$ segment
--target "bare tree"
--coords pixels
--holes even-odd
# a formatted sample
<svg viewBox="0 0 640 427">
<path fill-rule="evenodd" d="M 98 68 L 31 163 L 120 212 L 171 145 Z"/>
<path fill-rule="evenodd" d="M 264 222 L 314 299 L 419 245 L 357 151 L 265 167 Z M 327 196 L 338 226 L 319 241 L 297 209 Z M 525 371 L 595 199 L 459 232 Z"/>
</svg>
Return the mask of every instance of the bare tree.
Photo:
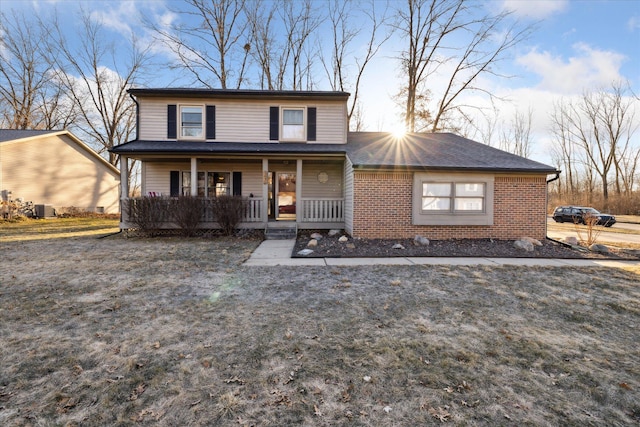
<svg viewBox="0 0 640 427">
<path fill-rule="evenodd" d="M 604 90 L 587 92 L 576 101 L 564 101 L 556 105 L 553 117 L 555 135 L 562 135 L 563 139 L 571 142 L 579 151 L 579 156 L 582 157 L 590 191 L 597 175 L 601 185 L 604 208 L 608 208 L 610 181 L 613 177 L 617 195 L 622 192 L 623 182 L 633 181 L 634 178 L 628 178 L 638 173 L 635 169 L 637 165 L 638 149 L 632 143 L 632 138 L 638 128 L 635 119 L 635 100 L 625 95 L 625 88 L 620 84 L 615 83 L 608 91 Z"/>
<path fill-rule="evenodd" d="M 259 68 L 259 86 L 261 89 L 274 90 L 277 85 L 276 76 L 278 73 L 274 68 L 278 69 L 277 65 L 276 40 L 274 26 L 274 21 L 278 3 L 274 1 L 266 4 L 272 5 L 270 8 L 266 8 L 264 0 L 248 1 L 245 5 L 245 11 L 251 35 L 252 48 L 249 53 Z"/>
<path fill-rule="evenodd" d="M 376 12 L 376 2 L 372 0 L 366 6 L 359 9 L 353 9 L 354 1 L 332 0 L 328 6 L 329 20 L 331 25 L 332 39 L 330 58 L 326 58 L 321 52 L 321 60 L 332 90 L 350 92 L 351 96 L 347 116 L 349 124 L 356 111 L 362 116 L 362 107 L 359 102 L 360 86 L 365 70 L 382 46 L 391 36 L 391 31 L 381 35 L 381 31 L 387 23 L 386 8 L 379 16 Z M 363 51 L 360 55 L 354 54 L 355 44 L 362 33 L 369 34 Z M 358 128 L 362 126 L 361 116 L 354 128 Z M 354 69 L 352 78 L 350 74 L 350 68 Z M 358 22 L 358 26 L 354 26 L 354 22 Z M 318 50 L 322 52 L 322 45 Z M 326 40 L 319 42 L 324 44 Z"/>
<path fill-rule="evenodd" d="M 14 129 L 55 129 L 68 127 L 75 119 L 74 110 L 71 103 L 65 101 L 65 95 L 52 79 L 53 75 L 52 53 L 47 47 L 48 32 L 46 26 L 28 19 L 24 15 L 13 10 L 10 15 L 0 12 L 0 111 L 2 126 Z"/>
<path fill-rule="evenodd" d="M 163 27 L 155 23 L 147 22 L 148 26 L 156 32 L 159 41 L 163 43 L 176 55 L 178 62 L 174 67 L 189 72 L 196 81 L 207 87 L 238 88 L 245 86 L 247 62 L 251 48 L 251 42 L 247 30 L 247 21 L 244 14 L 245 0 L 186 0 L 186 7 L 172 10 L 177 14 L 185 16 L 189 19 Z"/>
<path fill-rule="evenodd" d="M 480 4 L 458 0 L 407 0 L 406 7 L 398 8 L 398 21 L 394 26 L 404 37 L 408 44 L 401 56 L 402 71 L 406 78 L 406 86 L 402 88 L 400 97 L 404 105 L 406 130 L 413 131 L 426 129 L 437 131 L 449 128 L 455 114 L 470 106 L 459 104 L 461 94 L 470 91 L 480 91 L 492 97 L 491 93 L 476 85 L 481 75 L 499 75 L 494 65 L 503 58 L 506 52 L 529 35 L 531 27 L 519 29 L 516 25 L 506 26 L 511 12 L 503 12 L 492 15 L 481 15 Z M 437 74 L 444 75 L 445 83 L 440 92 L 435 86 L 429 87 L 431 81 Z"/>
<path fill-rule="evenodd" d="M 79 44 L 72 44 L 68 41 L 60 24 L 56 19 L 52 26 L 52 35 L 49 42 L 50 49 L 56 53 L 56 82 L 63 87 L 74 103 L 81 120 L 81 126 L 77 126 L 78 132 L 89 138 L 89 142 L 96 146 L 98 152 L 104 154 L 112 147 L 130 140 L 135 131 L 135 105 L 128 95 L 127 90 L 141 78 L 148 56 L 148 49 L 140 49 L 133 35 L 127 50 L 104 42 L 101 23 L 93 21 L 85 12 L 80 19 L 82 26 L 81 32 L 78 36 Z M 107 157 L 112 164 L 117 165 L 117 157 L 110 152 Z"/>
<path fill-rule="evenodd" d="M 533 110 L 529 108 L 526 114 L 518 110 L 515 111 L 513 118 L 508 129 L 503 129 L 500 141 L 500 148 L 504 150 L 523 157 L 529 157 L 531 153 L 532 140 L 531 139 L 531 130 Z"/>
</svg>

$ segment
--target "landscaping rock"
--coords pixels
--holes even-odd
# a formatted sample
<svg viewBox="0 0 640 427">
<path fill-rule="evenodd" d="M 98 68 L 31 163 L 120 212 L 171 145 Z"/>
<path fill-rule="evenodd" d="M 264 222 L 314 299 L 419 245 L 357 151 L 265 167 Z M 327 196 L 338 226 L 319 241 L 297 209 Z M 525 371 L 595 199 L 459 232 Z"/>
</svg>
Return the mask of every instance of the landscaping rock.
<svg viewBox="0 0 640 427">
<path fill-rule="evenodd" d="M 593 252 L 602 253 L 604 254 L 609 253 L 609 248 L 605 245 L 595 243 L 597 244 L 593 244 L 588 248 Z"/>
<path fill-rule="evenodd" d="M 333 237 L 341 233 L 341 230 L 333 229 L 329 231 L 328 234 L 329 237 Z"/>
<path fill-rule="evenodd" d="M 418 235 L 417 234 L 414 238 L 414 244 L 418 246 L 428 246 L 430 243 L 429 239 L 428 239 L 425 237 Z"/>
<path fill-rule="evenodd" d="M 533 252 L 534 250 L 534 244 L 526 240 L 516 240 L 514 243 L 514 247 L 520 250 L 522 250 L 528 252 Z"/>
<path fill-rule="evenodd" d="M 347 243 L 346 246 L 349 249 L 355 249 L 356 245 L 355 247 L 355 244 L 351 243 Z"/>
<path fill-rule="evenodd" d="M 304 249 L 302 250 L 297 252 L 298 255 L 303 256 L 309 255 L 313 253 L 314 251 L 310 249 Z"/>
<path fill-rule="evenodd" d="M 323 238 L 322 234 L 318 233 L 314 233 L 309 236 L 313 239 L 319 240 Z"/>
<path fill-rule="evenodd" d="M 307 247 L 317 247 L 318 245 L 318 240 L 314 238 L 315 239 L 312 239 L 308 242 Z"/>
<path fill-rule="evenodd" d="M 346 236 L 341 236 L 338 240 L 343 243 L 348 241 L 348 237 Z"/>
<path fill-rule="evenodd" d="M 542 244 L 539 240 L 529 237 L 523 237 L 519 239 L 523 241 L 527 241 L 531 243 L 535 246 L 542 246 Z"/>
<path fill-rule="evenodd" d="M 398 249 L 403 250 L 406 248 L 403 245 L 398 243 L 399 244 L 394 244 L 392 247 L 392 249 Z"/>
<path fill-rule="evenodd" d="M 563 242 L 573 246 L 578 245 L 579 242 L 578 241 L 577 237 L 576 237 L 570 236 L 572 237 L 568 237 L 564 238 Z"/>
</svg>

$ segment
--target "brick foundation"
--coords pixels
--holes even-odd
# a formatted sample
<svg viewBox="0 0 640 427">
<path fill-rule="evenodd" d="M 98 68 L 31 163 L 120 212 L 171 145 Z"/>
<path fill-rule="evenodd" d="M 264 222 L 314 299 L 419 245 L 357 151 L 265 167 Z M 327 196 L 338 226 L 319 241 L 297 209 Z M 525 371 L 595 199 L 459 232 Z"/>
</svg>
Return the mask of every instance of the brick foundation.
<svg viewBox="0 0 640 427">
<path fill-rule="evenodd" d="M 429 226 L 412 224 L 412 193 L 413 173 L 361 172 L 356 171 L 354 177 L 354 215 L 352 236 L 363 238 L 410 238 L 418 234 L 434 240 L 469 238 L 515 239 L 525 236 L 541 239 L 546 238 L 546 205 L 547 197 L 546 176 L 506 176 L 496 175 L 494 182 L 494 214 L 492 226 Z"/>
</svg>

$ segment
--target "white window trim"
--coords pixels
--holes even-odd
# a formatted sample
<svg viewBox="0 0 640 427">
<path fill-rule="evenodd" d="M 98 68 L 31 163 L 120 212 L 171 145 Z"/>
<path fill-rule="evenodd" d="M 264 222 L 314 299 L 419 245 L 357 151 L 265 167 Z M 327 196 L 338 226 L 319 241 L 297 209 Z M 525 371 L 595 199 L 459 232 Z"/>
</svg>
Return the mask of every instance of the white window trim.
<svg viewBox="0 0 640 427">
<path fill-rule="evenodd" d="M 210 198 L 215 196 L 209 195 L 209 188 L 207 185 L 207 177 L 209 173 L 228 174 L 229 178 L 229 195 L 233 195 L 233 171 L 211 170 L 198 170 L 197 173 L 204 172 L 205 174 L 205 192 L 208 194 L 204 197 Z M 179 177 L 180 194 L 184 196 L 184 188 L 183 175 L 185 173 L 191 174 L 191 170 L 181 170 Z M 196 188 L 199 188 L 197 184 L 196 182 Z M 197 182 L 197 175 L 196 180 Z"/>
<path fill-rule="evenodd" d="M 494 176 L 487 174 L 442 173 L 420 172 L 415 172 L 414 177 L 412 204 L 412 221 L 414 225 L 493 225 L 494 183 Z M 455 210 L 455 200 L 454 193 L 452 192 L 450 209 L 446 211 L 426 211 L 422 210 L 422 183 L 450 183 L 452 187 L 456 184 L 483 183 L 485 188 L 484 201 L 484 207 L 483 211 L 471 211 Z"/>
<path fill-rule="evenodd" d="M 308 122 L 307 111 L 307 106 L 280 106 L 279 123 L 279 128 L 280 136 L 279 140 L 285 142 L 307 142 L 307 126 Z M 284 110 L 303 110 L 303 133 L 302 138 L 284 138 Z"/>
<path fill-rule="evenodd" d="M 206 109 L 204 104 L 179 104 L 177 110 L 177 136 L 179 140 L 205 140 L 206 132 Z M 201 137 L 187 136 L 182 136 L 182 112 L 183 108 L 188 108 L 190 107 L 201 108 Z"/>
</svg>

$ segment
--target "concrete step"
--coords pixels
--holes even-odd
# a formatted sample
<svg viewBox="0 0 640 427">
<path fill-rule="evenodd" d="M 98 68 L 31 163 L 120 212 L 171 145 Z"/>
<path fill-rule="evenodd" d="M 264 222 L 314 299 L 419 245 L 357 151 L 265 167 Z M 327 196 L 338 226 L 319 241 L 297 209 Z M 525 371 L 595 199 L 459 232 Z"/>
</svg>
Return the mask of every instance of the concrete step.
<svg viewBox="0 0 640 427">
<path fill-rule="evenodd" d="M 265 230 L 265 239 L 270 240 L 284 240 L 295 239 L 297 236 L 297 224 L 279 224 L 268 224 Z"/>
</svg>

